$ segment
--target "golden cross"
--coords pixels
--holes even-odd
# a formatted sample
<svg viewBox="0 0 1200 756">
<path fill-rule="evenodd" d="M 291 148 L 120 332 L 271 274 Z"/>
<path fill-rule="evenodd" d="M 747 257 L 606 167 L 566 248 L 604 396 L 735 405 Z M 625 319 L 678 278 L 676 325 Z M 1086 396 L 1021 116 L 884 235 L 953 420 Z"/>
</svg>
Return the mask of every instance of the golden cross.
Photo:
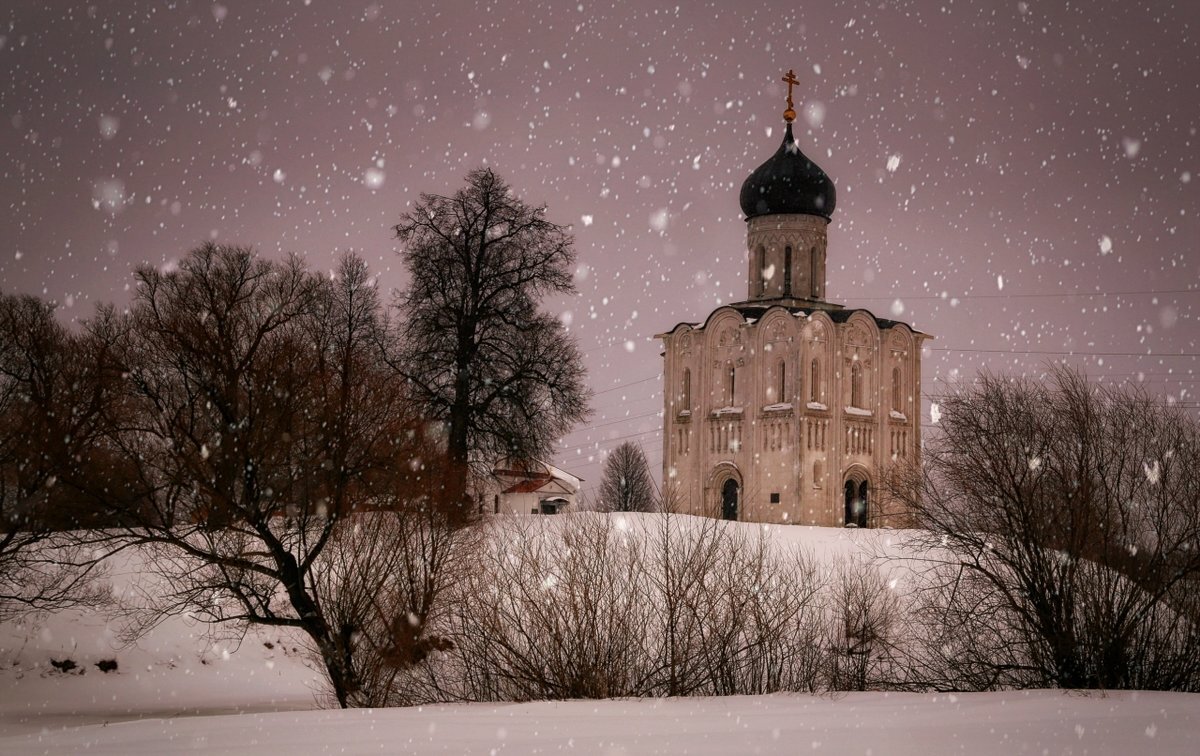
<svg viewBox="0 0 1200 756">
<path fill-rule="evenodd" d="M 787 123 L 791 123 L 795 120 L 796 114 L 794 107 L 792 96 L 792 87 L 800 83 L 796 78 L 793 70 L 789 70 L 782 80 L 788 84 L 787 104 L 787 108 L 784 112 L 784 118 Z"/>
</svg>

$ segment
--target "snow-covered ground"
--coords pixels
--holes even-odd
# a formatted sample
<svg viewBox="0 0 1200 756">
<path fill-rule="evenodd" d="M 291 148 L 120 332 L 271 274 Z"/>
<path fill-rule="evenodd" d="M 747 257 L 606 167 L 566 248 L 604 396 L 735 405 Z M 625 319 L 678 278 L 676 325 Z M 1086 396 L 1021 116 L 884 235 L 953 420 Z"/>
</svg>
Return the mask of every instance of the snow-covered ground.
<svg viewBox="0 0 1200 756">
<path fill-rule="evenodd" d="M 23 735 L 0 736 L 0 753 L 162 754 L 188 752 L 221 753 L 584 754 L 920 754 L 972 754 L 1194 754 L 1200 729 L 1200 697 L 1179 694 L 1139 693 L 1081 695 L 1052 690 L 1015 693 L 939 695 L 862 693 L 835 698 L 789 695 L 726 698 L 544 702 L 508 705 L 451 705 L 408 709 L 286 712 L 182 716 L 157 714 L 151 719 L 107 725 L 62 726 Z"/>
<path fill-rule="evenodd" d="M 826 697 L 788 694 L 749 697 L 447 705 L 407 709 L 336 711 L 318 709 L 321 676 L 306 666 L 298 641 L 276 631 L 252 631 L 237 645 L 213 640 L 202 626 L 177 617 L 161 624 L 132 647 L 122 647 L 116 637 L 117 623 L 95 613 L 63 612 L 34 623 L 0 625 L 0 753 L 158 754 L 184 752 L 224 753 L 609 754 L 992 754 L 1101 754 L 1196 753 L 1200 737 L 1200 696 L 1162 693 L 1076 693 L 1050 690 L 979 694 L 908 694 L 860 693 Z M 777 526 L 769 531 L 782 541 L 802 544 L 823 559 L 894 550 L 904 531 L 857 531 Z M 128 586 L 138 570 L 135 558 L 114 567 L 112 582 L 118 588 Z M 79 667 L 63 674 L 49 660 L 72 659 Z M 119 668 L 105 674 L 95 664 L 113 658 Z"/>
</svg>

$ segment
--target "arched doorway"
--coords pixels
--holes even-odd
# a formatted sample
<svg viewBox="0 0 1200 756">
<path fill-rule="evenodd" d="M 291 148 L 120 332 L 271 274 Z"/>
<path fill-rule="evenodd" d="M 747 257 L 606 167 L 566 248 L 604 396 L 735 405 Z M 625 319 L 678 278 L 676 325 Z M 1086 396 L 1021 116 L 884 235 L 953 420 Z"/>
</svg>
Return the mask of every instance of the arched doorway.
<svg viewBox="0 0 1200 756">
<path fill-rule="evenodd" d="M 738 509 L 740 494 L 740 487 L 737 480 L 730 478 L 725 481 L 721 490 L 722 518 L 726 520 L 738 520 Z"/>
<path fill-rule="evenodd" d="M 853 527 L 866 528 L 868 521 L 869 499 L 870 488 L 867 480 L 857 481 L 853 479 L 847 479 L 844 485 L 845 527 Z"/>
</svg>

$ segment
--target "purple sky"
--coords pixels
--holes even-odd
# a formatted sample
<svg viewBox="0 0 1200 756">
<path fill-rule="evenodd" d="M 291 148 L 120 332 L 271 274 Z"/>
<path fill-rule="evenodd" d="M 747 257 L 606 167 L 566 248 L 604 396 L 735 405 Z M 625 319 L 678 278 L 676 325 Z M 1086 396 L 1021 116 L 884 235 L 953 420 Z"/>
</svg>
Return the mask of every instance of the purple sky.
<svg viewBox="0 0 1200 756">
<path fill-rule="evenodd" d="M 653 3 L 529 2 L 98 2 L 92 5 L 51 1 L 9 3 L 0 13 L 0 202 L 5 214 L 0 290 L 35 293 L 60 302 L 64 318 L 86 318 L 99 300 L 127 303 L 135 264 L 167 264 L 204 239 L 253 245 L 268 256 L 295 250 L 322 270 L 347 248 L 363 254 L 389 290 L 405 284 L 389 227 L 419 192 L 453 193 L 471 167 L 492 164 L 527 201 L 549 204 L 550 218 L 575 225 L 581 296 L 550 305 L 568 319 L 585 353 L 597 412 L 590 425 L 567 438 L 557 462 L 598 484 L 602 454 L 627 437 L 643 443 L 655 471 L 661 466 L 659 351 L 652 335 L 745 296 L 744 232 L 736 197 L 743 178 L 775 150 L 781 138 L 784 70 L 797 71 L 798 140 L 838 185 L 838 206 L 830 229 L 828 298 L 909 322 L 937 336 L 925 358 L 924 391 L 933 394 L 982 367 L 1027 373 L 1064 356 L 1099 380 L 1143 380 L 1150 390 L 1196 408 L 1200 290 L 1200 6 L 1189 2 L 825 2 Z"/>
</svg>

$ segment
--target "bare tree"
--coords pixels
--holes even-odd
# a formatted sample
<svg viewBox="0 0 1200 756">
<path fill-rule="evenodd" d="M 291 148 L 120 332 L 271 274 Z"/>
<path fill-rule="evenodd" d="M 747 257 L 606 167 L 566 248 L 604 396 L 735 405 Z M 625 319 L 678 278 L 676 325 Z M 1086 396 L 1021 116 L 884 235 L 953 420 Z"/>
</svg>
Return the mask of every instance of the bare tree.
<svg viewBox="0 0 1200 756">
<path fill-rule="evenodd" d="M 353 652 L 358 627 L 331 614 L 320 588 L 319 562 L 338 537 L 343 522 L 357 512 L 396 506 L 397 490 L 410 495 L 439 466 L 398 380 L 382 358 L 383 312 L 365 264 L 347 256 L 332 280 L 309 273 L 296 258 L 270 263 L 246 249 L 206 244 L 187 255 L 174 272 L 143 267 L 123 352 L 129 399 L 137 407 L 129 423 L 114 429 L 111 436 L 127 458 L 138 460 L 139 506 L 112 513 L 121 527 L 95 536 L 148 549 L 151 568 L 159 570 L 163 594 L 146 615 L 151 623 L 167 612 L 187 610 L 211 622 L 297 628 L 312 641 L 340 705 L 347 706 L 362 685 Z"/>
<path fill-rule="evenodd" d="M 106 599 L 106 591 L 94 581 L 96 565 L 56 531 L 95 524 L 96 519 L 85 497 L 72 485 L 87 475 L 108 479 L 97 435 L 102 423 L 107 389 L 101 376 L 105 361 L 86 337 L 70 333 L 54 319 L 54 307 L 33 297 L 0 295 L 0 621 L 28 611 L 59 609 L 76 604 L 93 605 Z"/>
<path fill-rule="evenodd" d="M 1195 597 L 1200 580 L 1200 478 L 1200 433 L 1196 420 L 1134 388 L 1096 386 L 1066 368 L 1054 368 L 1046 381 L 988 376 L 942 399 L 939 432 L 927 441 L 924 474 L 910 473 L 893 487 L 893 494 L 907 503 L 926 535 L 911 542 L 938 560 L 925 573 L 921 618 L 927 654 L 924 674 L 931 685 L 988 689 L 1009 686 L 1048 686 L 1195 690 L 1200 687 L 1200 614 Z"/>
<path fill-rule="evenodd" d="M 601 511 L 640 512 L 654 511 L 657 493 L 653 484 L 645 456 L 639 445 L 626 441 L 615 448 L 606 459 L 599 491 Z"/>
<path fill-rule="evenodd" d="M 548 454 L 550 443 L 586 416 L 587 395 L 580 352 L 557 318 L 538 310 L 539 300 L 546 295 L 573 293 L 573 241 L 567 229 L 545 219 L 546 207 L 532 207 L 519 199 L 495 172 L 488 167 L 470 172 L 465 186 L 450 197 L 425 194 L 394 228 L 404 246 L 403 258 L 413 280 L 400 297 L 402 341 L 398 365 L 432 418 L 444 422 L 448 437 L 447 501 L 459 507 L 458 517 L 470 516 L 466 490 L 468 466 L 502 457 L 535 458 Z"/>
</svg>

